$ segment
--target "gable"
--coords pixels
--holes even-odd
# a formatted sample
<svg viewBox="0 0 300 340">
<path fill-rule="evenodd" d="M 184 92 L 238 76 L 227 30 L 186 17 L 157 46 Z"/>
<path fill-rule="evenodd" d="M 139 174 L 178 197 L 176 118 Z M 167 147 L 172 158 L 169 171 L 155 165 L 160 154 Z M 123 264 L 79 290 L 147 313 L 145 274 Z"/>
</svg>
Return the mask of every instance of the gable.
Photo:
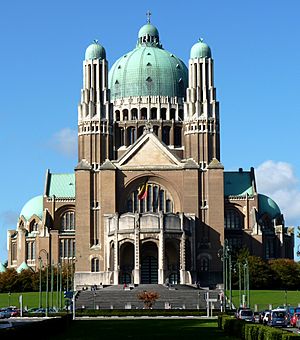
<svg viewBox="0 0 300 340">
<path fill-rule="evenodd" d="M 169 151 L 167 147 L 162 144 L 151 132 L 145 135 L 124 154 L 118 162 L 120 166 L 133 167 L 174 167 L 181 166 L 181 162 Z"/>
</svg>

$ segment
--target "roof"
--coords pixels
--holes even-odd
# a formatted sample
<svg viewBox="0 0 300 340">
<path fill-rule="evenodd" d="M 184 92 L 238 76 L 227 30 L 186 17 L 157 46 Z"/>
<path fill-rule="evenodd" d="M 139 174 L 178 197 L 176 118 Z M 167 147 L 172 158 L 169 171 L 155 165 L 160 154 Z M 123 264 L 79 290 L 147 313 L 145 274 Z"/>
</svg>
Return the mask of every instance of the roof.
<svg viewBox="0 0 300 340">
<path fill-rule="evenodd" d="M 55 197 L 62 198 L 75 198 L 75 173 L 55 174 L 49 173 L 48 176 L 46 191 L 46 195 L 49 197 L 54 195 Z"/>
<path fill-rule="evenodd" d="M 224 172 L 224 193 L 225 197 L 228 196 L 245 196 L 247 193 L 250 197 L 254 195 L 254 189 L 252 183 L 252 178 L 251 171 L 237 171 L 235 172 Z"/>
<path fill-rule="evenodd" d="M 31 269 L 26 263 L 27 262 L 22 262 L 22 263 L 17 269 L 17 271 L 19 274 L 22 270 L 26 270 Z"/>
<path fill-rule="evenodd" d="M 258 197 L 259 209 L 259 213 L 261 216 L 265 214 L 268 214 L 270 217 L 272 219 L 277 218 L 276 217 L 281 215 L 281 213 L 280 209 L 274 200 L 267 196 L 262 194 L 259 194 Z"/>
<path fill-rule="evenodd" d="M 104 47 L 99 44 L 97 40 L 93 40 L 95 41 L 91 45 L 90 44 L 86 50 L 85 55 L 85 60 L 101 59 L 105 59 L 106 57 L 106 53 Z"/>
<path fill-rule="evenodd" d="M 42 219 L 43 211 L 43 197 L 44 196 L 40 195 L 30 199 L 23 207 L 21 211 L 20 216 L 22 216 L 27 220 L 28 220 L 34 215 L 38 216 L 41 220 Z"/>
<path fill-rule="evenodd" d="M 164 96 L 185 98 L 186 90 L 188 83 L 188 71 L 186 65 L 178 58 L 173 54 L 163 49 L 160 44 L 157 29 L 152 25 L 148 23 L 142 27 L 139 33 L 139 40 L 136 48 L 124 55 L 115 62 L 109 73 L 109 87 L 111 91 L 111 99 L 114 100 L 120 98 L 146 96 Z"/>
<path fill-rule="evenodd" d="M 205 44 L 201 38 L 196 44 L 195 43 L 191 49 L 190 56 L 191 59 L 196 58 L 211 58 L 211 50 L 209 46 L 206 43 Z"/>
</svg>

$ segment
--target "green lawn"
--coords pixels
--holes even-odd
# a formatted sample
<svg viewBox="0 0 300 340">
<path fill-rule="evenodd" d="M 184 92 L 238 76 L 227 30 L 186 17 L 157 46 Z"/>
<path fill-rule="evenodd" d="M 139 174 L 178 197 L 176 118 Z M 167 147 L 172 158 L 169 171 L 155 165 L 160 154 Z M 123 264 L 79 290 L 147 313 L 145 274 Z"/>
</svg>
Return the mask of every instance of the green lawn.
<svg viewBox="0 0 300 340">
<path fill-rule="evenodd" d="M 111 340 L 118 339 L 140 339 L 144 340 L 151 339 L 174 339 L 193 339 L 234 340 L 235 338 L 225 336 L 223 332 L 217 328 L 217 322 L 215 321 L 190 319 L 184 320 L 169 319 L 163 320 L 159 319 L 155 320 L 135 319 L 133 320 L 91 320 L 85 321 L 77 320 L 71 323 L 71 325 L 64 333 L 55 336 L 55 340 L 80 339 L 88 340 L 91 339 L 107 339 Z"/>
<path fill-rule="evenodd" d="M 11 293 L 10 297 L 8 293 L 1 293 L 0 296 L 0 308 L 3 307 L 7 307 L 8 305 L 12 306 L 16 306 L 19 307 L 19 296 L 22 294 L 23 298 L 23 307 L 27 306 L 28 308 L 37 307 L 38 307 L 39 301 L 39 293 L 37 292 L 24 292 L 22 293 L 12 293 Z M 44 291 L 42 294 L 42 307 L 46 307 L 46 294 Z M 52 307 L 52 296 L 50 292 L 48 296 L 49 302 L 49 307 Z M 56 306 L 56 292 L 53 292 L 53 305 Z M 64 306 L 64 298 L 62 293 L 62 306 Z"/>
<path fill-rule="evenodd" d="M 273 290 L 275 291 L 269 290 L 250 290 L 250 302 L 251 308 L 254 308 L 254 305 L 257 304 L 259 310 L 268 309 L 271 303 L 274 309 L 275 307 L 284 305 L 287 301 L 287 305 L 296 306 L 300 303 L 300 291 L 287 291 L 287 293 L 283 290 Z M 237 308 L 239 304 L 239 292 L 240 291 L 236 290 L 232 292 L 233 302 Z"/>
</svg>

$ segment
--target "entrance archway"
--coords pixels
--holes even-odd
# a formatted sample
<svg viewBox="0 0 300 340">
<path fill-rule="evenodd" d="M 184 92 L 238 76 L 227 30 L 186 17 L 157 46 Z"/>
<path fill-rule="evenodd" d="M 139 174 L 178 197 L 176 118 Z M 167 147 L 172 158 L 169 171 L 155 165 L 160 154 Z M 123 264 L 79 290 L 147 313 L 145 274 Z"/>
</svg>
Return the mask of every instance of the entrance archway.
<svg viewBox="0 0 300 340">
<path fill-rule="evenodd" d="M 141 260 L 141 283 L 146 284 L 157 284 L 158 282 L 158 252 L 157 245 L 153 242 L 146 242 L 146 243 L 142 245 Z"/>
<path fill-rule="evenodd" d="M 119 283 L 123 284 L 125 283 L 127 284 L 131 283 L 132 279 L 132 271 L 134 267 L 134 247 L 132 243 L 130 242 L 126 242 L 121 245 L 120 250 L 120 266 Z"/>
</svg>

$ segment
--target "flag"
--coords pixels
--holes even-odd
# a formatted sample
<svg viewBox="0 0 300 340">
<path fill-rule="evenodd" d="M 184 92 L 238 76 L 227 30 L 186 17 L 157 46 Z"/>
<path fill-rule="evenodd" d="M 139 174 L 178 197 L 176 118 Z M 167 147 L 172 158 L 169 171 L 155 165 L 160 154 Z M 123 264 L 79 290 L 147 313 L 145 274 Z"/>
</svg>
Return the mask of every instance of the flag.
<svg viewBox="0 0 300 340">
<path fill-rule="evenodd" d="M 148 191 L 148 184 L 146 181 L 145 183 L 141 185 L 138 189 L 138 199 L 141 200 L 145 199 L 147 195 Z"/>
</svg>

